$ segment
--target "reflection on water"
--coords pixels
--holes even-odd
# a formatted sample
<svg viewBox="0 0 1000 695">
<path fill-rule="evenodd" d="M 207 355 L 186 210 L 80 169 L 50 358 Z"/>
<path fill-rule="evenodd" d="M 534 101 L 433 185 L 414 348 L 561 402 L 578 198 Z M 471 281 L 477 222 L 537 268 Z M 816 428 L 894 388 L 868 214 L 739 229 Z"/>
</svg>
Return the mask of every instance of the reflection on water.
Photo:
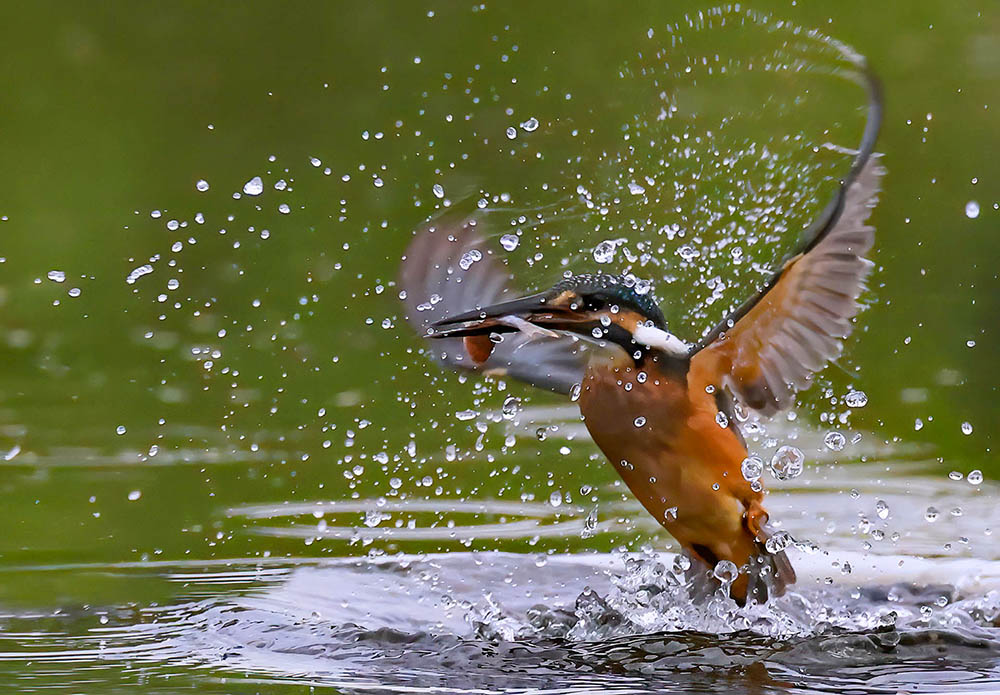
<svg viewBox="0 0 1000 695">
<path fill-rule="evenodd" d="M 313 517 L 312 523 L 283 526 L 254 526 L 253 532 L 263 535 L 316 539 L 336 538 L 357 541 L 365 539 L 404 540 L 449 540 L 470 541 L 477 538 L 517 538 L 586 535 L 623 528 L 624 524 L 616 519 L 597 521 L 596 512 L 581 518 L 571 510 L 559 513 L 550 505 L 535 503 L 474 502 L 441 500 L 429 501 L 409 500 L 391 503 L 380 497 L 376 500 L 331 501 L 326 503 L 303 503 L 276 506 L 262 505 L 229 510 L 229 516 L 272 520 L 283 517 Z M 362 515 L 363 525 L 336 525 L 323 517 L 356 518 Z M 464 524 L 457 520 L 464 516 L 475 519 L 485 515 L 499 518 L 495 523 L 476 522 Z M 421 514 L 431 519 L 423 526 L 417 526 Z"/>
</svg>

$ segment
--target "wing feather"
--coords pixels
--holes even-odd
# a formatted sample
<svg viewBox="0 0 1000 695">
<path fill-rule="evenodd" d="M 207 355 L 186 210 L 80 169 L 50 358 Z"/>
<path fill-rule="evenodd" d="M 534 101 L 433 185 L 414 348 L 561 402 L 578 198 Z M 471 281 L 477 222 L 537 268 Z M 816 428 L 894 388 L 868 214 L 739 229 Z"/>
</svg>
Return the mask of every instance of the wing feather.
<svg viewBox="0 0 1000 695">
<path fill-rule="evenodd" d="M 869 160 L 845 190 L 842 212 L 829 230 L 808 250 L 786 262 L 776 281 L 731 326 L 726 322 L 711 342 L 695 353 L 691 361 L 692 378 L 697 383 L 728 386 L 750 406 L 767 415 L 792 405 L 795 390 L 808 388 L 813 374 L 841 353 L 843 339 L 850 333 L 851 321 L 859 309 L 857 301 L 873 264 L 864 257 L 874 243 L 874 228 L 866 223 L 878 191 L 882 170 L 874 160 Z"/>
</svg>

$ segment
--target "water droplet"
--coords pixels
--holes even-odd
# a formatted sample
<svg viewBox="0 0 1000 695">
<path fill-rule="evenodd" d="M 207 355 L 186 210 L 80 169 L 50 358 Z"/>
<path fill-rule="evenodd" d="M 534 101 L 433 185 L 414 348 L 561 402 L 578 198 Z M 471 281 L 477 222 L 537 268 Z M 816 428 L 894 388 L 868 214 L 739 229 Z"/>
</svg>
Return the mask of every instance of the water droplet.
<svg viewBox="0 0 1000 695">
<path fill-rule="evenodd" d="M 643 416 L 637 416 L 634 421 L 634 426 L 638 428 L 643 427 L 646 423 L 646 418 Z"/>
<path fill-rule="evenodd" d="M 688 261 L 700 256 L 700 251 L 692 246 L 690 245 L 683 245 L 677 250 L 677 254 L 680 255 L 683 260 Z"/>
<path fill-rule="evenodd" d="M 317 167 L 321 166 L 322 162 L 319 158 L 314 157 L 310 157 L 309 160 L 312 166 Z"/>
<path fill-rule="evenodd" d="M 536 429 L 535 435 L 538 441 L 546 441 L 548 434 L 547 427 L 542 426 Z"/>
<path fill-rule="evenodd" d="M 733 582 L 738 575 L 738 568 L 733 562 L 726 560 L 719 561 L 713 570 L 713 576 L 721 582 L 725 584 L 729 584 Z"/>
<path fill-rule="evenodd" d="M 846 444 L 846 437 L 841 433 L 837 431 L 832 431 L 825 434 L 824 441 L 826 447 L 833 451 L 839 451 L 843 450 Z"/>
<path fill-rule="evenodd" d="M 804 465 L 804 456 L 801 450 L 792 446 L 782 446 L 777 451 L 772 458 L 770 462 L 770 469 L 773 476 L 778 480 L 789 480 L 797 477 L 802 473 Z"/>
<path fill-rule="evenodd" d="M 505 399 L 501 409 L 502 417 L 507 420 L 512 420 L 520 410 L 521 404 L 521 399 L 517 397 L 512 396 Z"/>
<path fill-rule="evenodd" d="M 467 421 L 473 419 L 478 415 L 477 411 L 469 409 L 465 409 L 467 410 L 457 411 L 455 415 L 458 420 L 463 421 Z"/>
<path fill-rule="evenodd" d="M 563 502 L 563 497 L 561 491 L 553 491 L 549 497 L 549 502 L 552 507 L 557 508 L 561 506 Z"/>
<path fill-rule="evenodd" d="M 979 485 L 983 483 L 984 479 L 983 472 L 977 469 L 970 472 L 967 476 L 967 482 L 973 485 Z"/>
<path fill-rule="evenodd" d="M 534 116 L 525 121 L 520 124 L 521 128 L 527 132 L 532 132 L 536 130 L 539 126 L 539 122 Z"/>
<path fill-rule="evenodd" d="M 581 537 L 586 538 L 592 537 L 596 531 L 598 526 L 598 509 L 596 506 L 591 509 L 585 518 L 583 528 L 581 532 Z"/>
<path fill-rule="evenodd" d="M 72 298 L 76 298 L 80 296 L 81 292 L 80 288 L 74 287 L 68 290 L 67 294 Z"/>
<path fill-rule="evenodd" d="M 375 509 L 370 509 L 365 512 L 364 520 L 363 524 L 367 527 L 372 528 L 376 527 L 383 521 L 384 517 L 383 513 L 379 510 Z"/>
<path fill-rule="evenodd" d="M 481 252 L 475 248 L 464 253 L 459 262 L 459 266 L 463 271 L 467 270 L 475 263 L 481 260 L 483 256 Z"/>
<path fill-rule="evenodd" d="M 614 257 L 615 251 L 615 243 L 609 240 L 605 240 L 596 245 L 593 251 L 593 256 L 596 262 L 601 263 L 610 263 Z"/>
<path fill-rule="evenodd" d="M 964 476 L 961 472 L 957 471 L 951 471 L 948 475 L 950 480 L 957 481 L 962 480 Z"/>
<path fill-rule="evenodd" d="M 440 184 L 434 184 L 432 188 L 432 193 L 433 191 L 434 196 L 440 199 L 444 198 L 445 192 L 443 188 Z"/>
<path fill-rule="evenodd" d="M 764 462 L 759 456 L 751 455 L 744 459 L 741 465 L 741 472 L 744 478 L 748 481 L 753 481 L 759 479 L 763 473 L 764 467 Z"/>
<path fill-rule="evenodd" d="M 887 519 L 889 515 L 889 507 L 887 503 L 883 500 L 880 499 L 876 501 L 875 507 L 876 515 L 881 519 Z"/>
<path fill-rule="evenodd" d="M 861 408 L 867 405 L 868 401 L 868 398 L 865 392 L 858 390 L 852 390 L 845 396 L 844 401 L 847 406 L 851 408 Z"/>
<path fill-rule="evenodd" d="M 925 520 L 930 523 L 934 522 L 938 519 L 940 514 L 938 510 L 934 506 L 929 506 L 926 510 L 924 516 Z"/>
<path fill-rule="evenodd" d="M 507 251 L 514 251 L 519 244 L 519 238 L 514 234 L 504 234 L 500 239 L 501 246 Z"/>
<path fill-rule="evenodd" d="M 58 270 L 52 270 L 47 273 L 47 278 L 51 281 L 58 283 L 63 283 L 66 278 L 65 272 Z"/>
<path fill-rule="evenodd" d="M 980 207 L 977 201 L 972 200 L 967 202 L 965 206 L 965 213 L 968 218 L 973 219 L 977 218 L 980 213 Z"/>
<path fill-rule="evenodd" d="M 209 190 L 210 186 L 208 182 L 205 179 L 201 179 L 196 182 L 196 189 L 201 192 L 205 192 L 205 191 Z"/>
<path fill-rule="evenodd" d="M 674 558 L 672 564 L 672 570 L 675 575 L 681 575 L 689 569 L 691 565 L 690 559 L 686 555 L 678 554 Z"/>
<path fill-rule="evenodd" d="M 127 497 L 129 501 L 135 501 L 141 498 L 142 494 L 140 490 L 133 490 L 128 493 Z"/>
<path fill-rule="evenodd" d="M 124 435 L 127 431 L 126 427 L 123 425 L 118 425 L 115 430 L 117 435 Z"/>
<path fill-rule="evenodd" d="M 967 422 L 963 422 L 961 425 L 961 430 L 964 435 L 971 435 L 973 431 L 973 427 L 971 423 Z"/>
<path fill-rule="evenodd" d="M 582 385 L 579 383 L 575 383 L 571 388 L 570 393 L 570 397 L 571 401 L 575 402 L 579 400 L 581 393 L 582 389 Z"/>
<path fill-rule="evenodd" d="M 397 477 L 392 477 L 389 481 L 390 487 L 394 490 L 399 490 L 402 486 L 402 480 Z"/>
<path fill-rule="evenodd" d="M 289 214 L 290 212 L 290 207 L 289 205 L 285 203 L 281 203 L 278 207 L 278 209 L 279 213 L 284 214 Z"/>
<path fill-rule="evenodd" d="M 678 507 L 674 506 L 668 508 L 664 510 L 664 518 L 669 521 L 676 520 L 678 517 Z"/>
<path fill-rule="evenodd" d="M 729 427 L 729 419 L 727 415 L 721 411 L 717 411 L 716 415 L 715 420 L 719 427 L 724 429 Z"/>
<path fill-rule="evenodd" d="M 10 461 L 14 459 L 21 451 L 21 445 L 14 445 L 12 448 L 3 454 L 2 459 L 5 461 Z"/>
<path fill-rule="evenodd" d="M 780 531 L 769 537 L 765 542 L 765 548 L 769 553 L 774 554 L 781 552 L 792 543 L 792 537 L 786 532 Z"/>
<path fill-rule="evenodd" d="M 260 176 L 255 176 L 244 184 L 243 189 L 243 193 L 250 196 L 259 196 L 263 191 L 263 183 Z"/>
<path fill-rule="evenodd" d="M 645 189 L 640 185 L 634 182 L 629 182 L 628 187 L 629 190 L 632 195 L 641 195 L 645 193 Z"/>
<path fill-rule="evenodd" d="M 508 139 L 513 140 L 517 138 L 517 132 L 515 128 L 511 126 L 506 129 L 506 135 Z"/>
</svg>

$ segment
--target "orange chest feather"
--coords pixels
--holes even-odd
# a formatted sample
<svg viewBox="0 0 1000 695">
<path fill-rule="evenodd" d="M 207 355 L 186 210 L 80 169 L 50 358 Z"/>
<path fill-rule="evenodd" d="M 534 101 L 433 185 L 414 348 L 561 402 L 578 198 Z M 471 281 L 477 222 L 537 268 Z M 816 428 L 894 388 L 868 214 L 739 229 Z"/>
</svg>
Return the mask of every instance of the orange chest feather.
<svg viewBox="0 0 1000 695">
<path fill-rule="evenodd" d="M 589 369 L 583 382 L 579 404 L 587 427 L 595 442 L 638 496 L 637 486 L 648 489 L 652 478 L 654 487 L 709 488 L 718 485 L 744 501 L 755 497 L 740 472 L 740 464 L 747 454 L 743 445 L 734 433 L 717 421 L 717 408 L 713 397 L 704 391 L 693 393 L 688 387 L 685 377 L 668 375 L 654 368 L 648 372 L 632 367 L 616 367 L 599 364 Z"/>
</svg>

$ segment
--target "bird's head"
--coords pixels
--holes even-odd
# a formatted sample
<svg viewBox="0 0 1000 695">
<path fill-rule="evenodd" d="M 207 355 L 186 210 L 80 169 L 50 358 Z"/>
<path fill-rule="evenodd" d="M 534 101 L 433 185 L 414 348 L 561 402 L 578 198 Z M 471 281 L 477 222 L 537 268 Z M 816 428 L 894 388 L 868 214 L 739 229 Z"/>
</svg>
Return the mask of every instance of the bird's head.
<svg viewBox="0 0 1000 695">
<path fill-rule="evenodd" d="M 688 346 L 667 331 L 664 317 L 651 294 L 643 289 L 643 284 L 618 275 L 602 274 L 584 274 L 568 277 L 544 292 L 447 317 L 435 323 L 430 337 L 480 337 L 517 331 L 553 335 L 555 331 L 574 334 L 589 340 L 619 346 L 629 355 L 644 354 L 652 348 L 675 358 L 688 356 Z"/>
</svg>

